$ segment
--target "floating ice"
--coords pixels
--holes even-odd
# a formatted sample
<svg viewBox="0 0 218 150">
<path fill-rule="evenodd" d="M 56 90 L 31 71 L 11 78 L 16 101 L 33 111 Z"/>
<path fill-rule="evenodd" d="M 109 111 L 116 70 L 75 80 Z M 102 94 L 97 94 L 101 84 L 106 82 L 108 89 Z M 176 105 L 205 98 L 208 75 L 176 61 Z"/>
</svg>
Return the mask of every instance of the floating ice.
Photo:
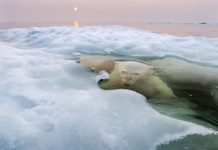
<svg viewBox="0 0 218 150">
<path fill-rule="evenodd" d="M 68 57 L 73 56 L 84 53 L 93 54 L 110 54 L 138 56 L 144 57 L 151 56 L 156 56 L 160 57 L 168 55 L 176 56 L 190 60 L 205 63 L 218 65 L 218 38 L 190 37 L 177 37 L 165 34 L 160 34 L 119 26 L 99 26 L 95 27 L 83 27 L 79 28 L 71 27 L 61 27 L 39 28 L 17 29 L 4 30 L 0 30 L 0 40 L 14 45 L 18 47 L 26 48 L 43 49 L 55 53 L 64 54 L 68 54 Z"/>
</svg>

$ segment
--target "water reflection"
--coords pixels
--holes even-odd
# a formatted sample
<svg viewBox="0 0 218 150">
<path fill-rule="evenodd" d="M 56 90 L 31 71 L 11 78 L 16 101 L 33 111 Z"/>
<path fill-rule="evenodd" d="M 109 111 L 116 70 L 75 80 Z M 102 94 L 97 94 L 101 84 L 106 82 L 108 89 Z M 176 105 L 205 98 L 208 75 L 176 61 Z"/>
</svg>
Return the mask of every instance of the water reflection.
<svg viewBox="0 0 218 150">
<path fill-rule="evenodd" d="M 80 26 L 80 22 L 79 21 L 75 21 L 74 23 L 73 21 L 73 26 L 75 27 L 79 27 Z"/>
</svg>

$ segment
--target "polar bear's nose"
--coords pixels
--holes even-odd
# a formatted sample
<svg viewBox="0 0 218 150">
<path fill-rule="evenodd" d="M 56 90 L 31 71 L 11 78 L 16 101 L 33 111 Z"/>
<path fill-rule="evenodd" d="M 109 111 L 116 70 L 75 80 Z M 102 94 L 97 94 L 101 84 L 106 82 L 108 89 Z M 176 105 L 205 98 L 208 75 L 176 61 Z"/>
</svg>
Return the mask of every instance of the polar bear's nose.
<svg viewBox="0 0 218 150">
<path fill-rule="evenodd" d="M 127 76 L 123 79 L 126 79 L 128 81 L 132 80 L 132 77 L 131 76 Z"/>
</svg>

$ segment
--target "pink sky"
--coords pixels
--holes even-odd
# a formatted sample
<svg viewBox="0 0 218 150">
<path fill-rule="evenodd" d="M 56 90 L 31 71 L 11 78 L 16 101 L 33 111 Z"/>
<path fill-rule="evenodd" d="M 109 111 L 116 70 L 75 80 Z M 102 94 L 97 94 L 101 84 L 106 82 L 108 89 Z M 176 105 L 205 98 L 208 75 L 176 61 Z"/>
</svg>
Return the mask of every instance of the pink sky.
<svg viewBox="0 0 218 150">
<path fill-rule="evenodd" d="M 34 22 L 57 21 L 73 21 L 77 20 L 82 21 L 114 21 L 157 22 L 213 22 L 218 22 L 218 0 L 0 0 L 0 22 Z M 74 13 L 74 6 L 79 8 L 78 12 Z"/>
</svg>

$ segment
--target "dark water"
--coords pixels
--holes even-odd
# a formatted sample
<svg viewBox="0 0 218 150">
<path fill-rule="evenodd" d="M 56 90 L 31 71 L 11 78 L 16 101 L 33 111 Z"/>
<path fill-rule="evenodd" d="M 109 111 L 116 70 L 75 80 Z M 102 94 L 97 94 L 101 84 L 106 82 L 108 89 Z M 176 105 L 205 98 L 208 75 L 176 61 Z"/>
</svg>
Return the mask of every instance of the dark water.
<svg viewBox="0 0 218 150">
<path fill-rule="evenodd" d="M 164 145 L 160 145 L 157 149 L 158 150 L 217 150 L 218 146 L 218 136 L 216 135 L 207 135 L 203 136 L 195 135 L 191 135 L 187 136 L 182 139 L 175 141 L 169 143 Z"/>
</svg>

